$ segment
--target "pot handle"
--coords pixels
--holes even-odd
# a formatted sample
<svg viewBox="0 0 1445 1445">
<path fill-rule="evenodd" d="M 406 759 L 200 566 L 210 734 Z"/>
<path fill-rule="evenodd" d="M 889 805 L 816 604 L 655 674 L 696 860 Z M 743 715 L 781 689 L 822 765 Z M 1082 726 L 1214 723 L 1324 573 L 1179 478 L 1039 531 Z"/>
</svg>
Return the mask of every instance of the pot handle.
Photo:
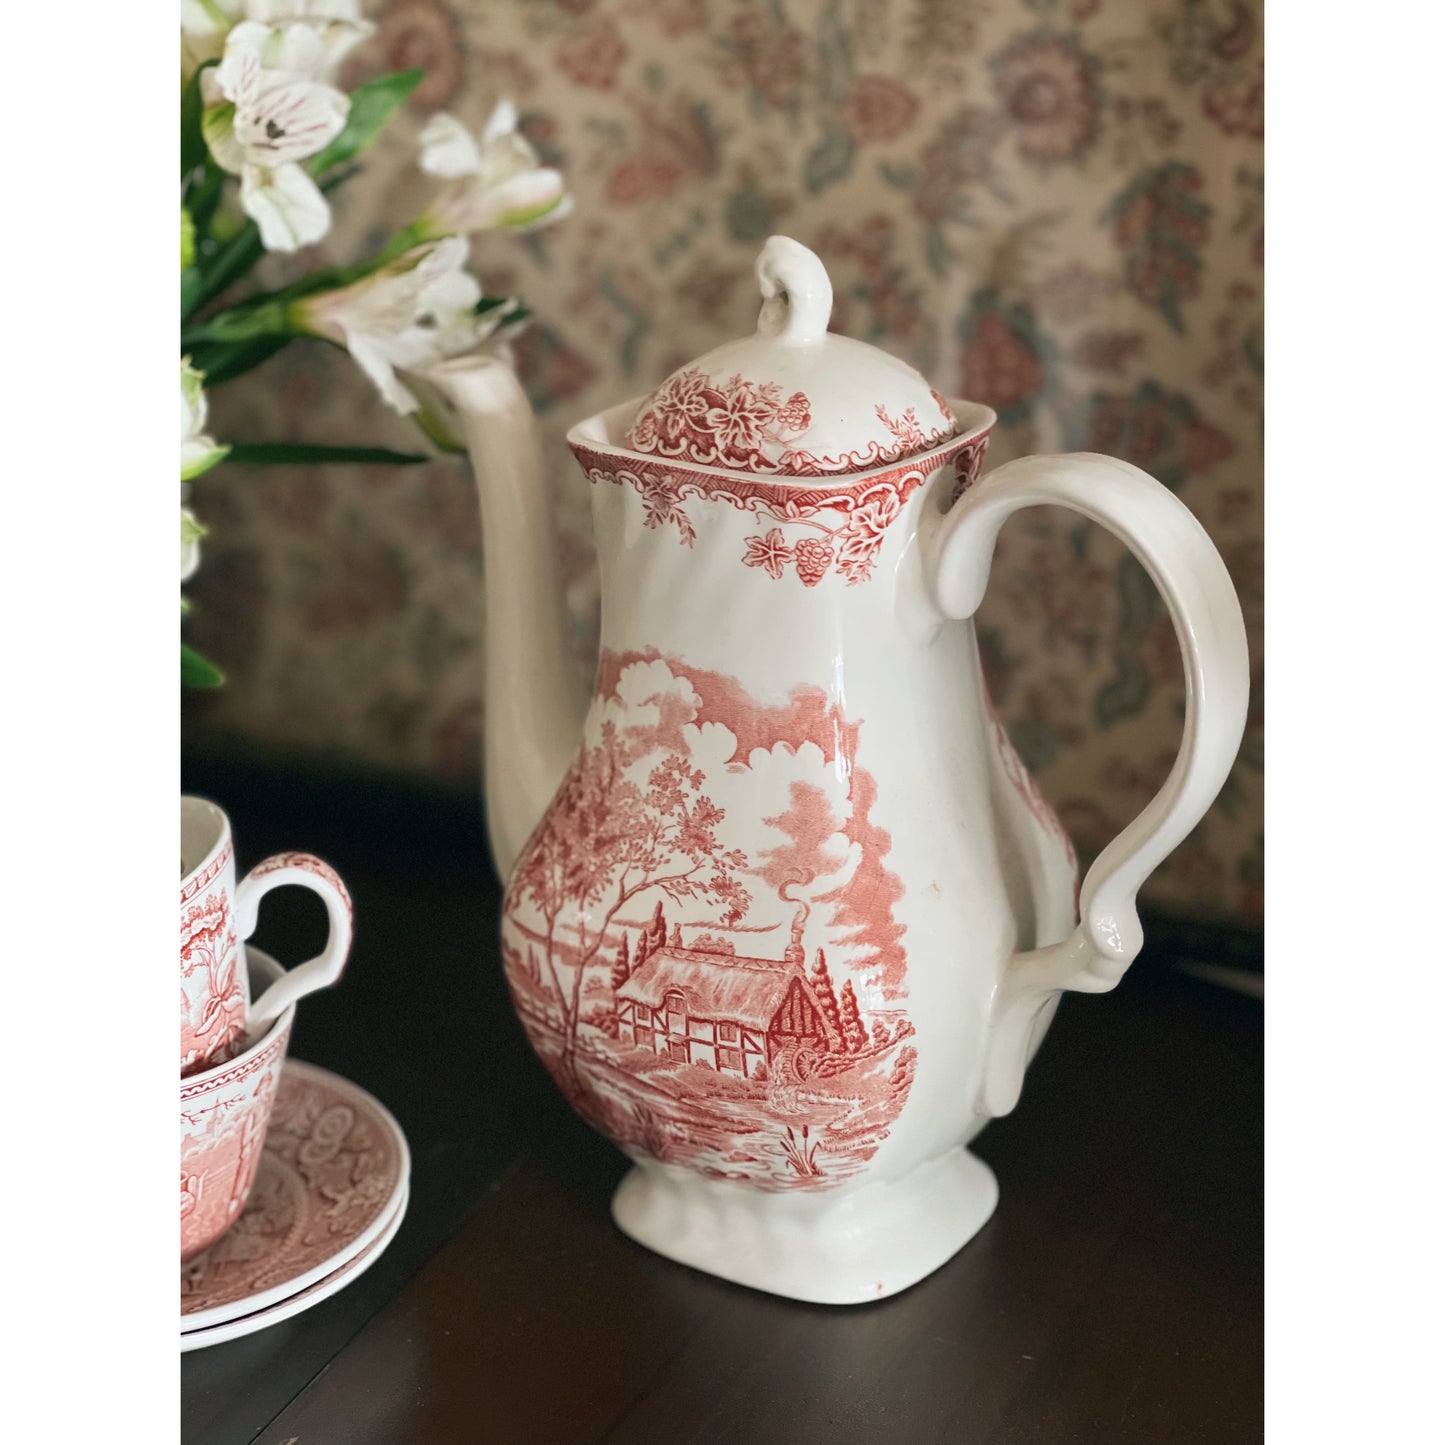
<svg viewBox="0 0 1445 1445">
<path fill-rule="evenodd" d="M 1187 698 L 1182 743 L 1173 768 L 1157 795 L 1092 864 L 1080 890 L 1080 923 L 1066 941 L 1014 955 L 999 980 L 983 1084 L 983 1105 L 990 1115 L 1006 1114 L 1017 1101 L 1038 1013 L 1063 989 L 1098 993 L 1114 988 L 1144 942 L 1135 899 L 1144 880 L 1198 823 L 1224 783 L 1238 751 L 1245 723 L 1249 678 L 1246 636 L 1238 598 L 1220 555 L 1199 521 L 1168 489 L 1137 467 L 1102 454 L 1031 456 L 1003 465 L 970 487 L 943 518 L 926 547 L 925 560 L 937 604 L 950 619 L 972 618 L 982 600 L 999 531 L 1013 512 L 1034 505 L 1063 505 L 1106 527 L 1130 547 L 1166 600 L 1184 659 Z"/>
<path fill-rule="evenodd" d="M 242 940 L 249 938 L 257 926 L 261 899 L 274 888 L 290 885 L 306 887 L 320 896 L 328 909 L 329 936 L 321 954 L 287 971 L 249 1005 L 246 1028 L 253 1034 L 276 1018 L 301 997 L 335 982 L 343 971 L 351 945 L 353 929 L 353 907 L 345 884 L 328 864 L 308 853 L 290 852 L 273 855 L 255 866 L 239 884 L 236 894 L 237 931 Z"/>
</svg>

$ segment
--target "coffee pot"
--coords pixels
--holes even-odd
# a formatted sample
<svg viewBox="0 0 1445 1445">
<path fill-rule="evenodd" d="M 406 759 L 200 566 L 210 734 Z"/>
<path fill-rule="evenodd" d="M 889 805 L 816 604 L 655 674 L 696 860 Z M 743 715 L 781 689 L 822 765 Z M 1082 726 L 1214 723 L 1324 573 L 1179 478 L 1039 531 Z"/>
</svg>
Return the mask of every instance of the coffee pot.
<svg viewBox="0 0 1445 1445">
<path fill-rule="evenodd" d="M 512 999 L 534 1049 L 574 1108 L 634 1160 L 612 1203 L 619 1227 L 661 1254 L 735 1282 L 806 1301 L 853 1304 L 894 1294 L 940 1267 L 986 1223 L 999 1197 L 994 1175 L 967 1147 L 990 1118 L 1009 1112 L 1062 993 L 1111 990 L 1143 944 L 1135 896 L 1150 872 L 1195 826 L 1222 786 L 1243 734 L 1248 682 L 1244 621 L 1226 569 L 1200 523 L 1169 490 L 1130 463 L 1099 454 L 1032 456 L 980 474 L 995 414 L 978 403 L 944 397 L 898 358 L 827 330 L 833 292 L 821 260 L 795 240 L 771 237 L 756 262 L 763 301 L 756 331 L 674 372 L 652 396 L 622 403 L 573 427 L 567 438 L 590 483 L 601 589 L 601 650 L 589 691 L 574 666 L 552 516 L 530 412 L 510 366 L 493 356 L 456 358 L 429 373 L 464 427 L 481 496 L 486 601 L 485 793 L 493 856 L 506 884 L 502 952 Z M 1000 527 L 1017 510 L 1063 505 L 1110 529 L 1132 549 L 1166 599 L 1185 662 L 1186 708 L 1180 755 L 1158 795 L 1094 862 L 1080 886 L 1071 842 L 1014 751 L 986 693 L 974 624 Z"/>
</svg>

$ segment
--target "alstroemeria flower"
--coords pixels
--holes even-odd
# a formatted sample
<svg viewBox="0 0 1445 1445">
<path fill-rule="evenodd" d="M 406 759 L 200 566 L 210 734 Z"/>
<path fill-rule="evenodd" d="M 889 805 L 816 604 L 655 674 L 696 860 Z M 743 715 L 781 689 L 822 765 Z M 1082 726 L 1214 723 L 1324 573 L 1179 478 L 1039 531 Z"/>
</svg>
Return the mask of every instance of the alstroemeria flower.
<svg viewBox="0 0 1445 1445">
<path fill-rule="evenodd" d="M 241 205 L 259 226 L 263 246 L 272 251 L 291 251 L 320 240 L 330 227 L 330 209 L 318 186 L 300 163 L 323 150 L 343 130 L 351 104 L 344 93 L 316 79 L 325 67 L 322 38 L 305 23 L 276 28 L 248 20 L 231 30 L 220 65 L 203 77 L 203 85 L 229 102 L 209 105 L 203 116 L 203 132 L 213 158 L 222 169 L 241 177 Z"/>
<path fill-rule="evenodd" d="M 475 278 L 465 271 L 469 246 L 462 237 L 451 236 L 413 248 L 370 275 L 346 287 L 305 297 L 295 303 L 293 318 L 303 330 L 342 343 L 391 407 L 403 415 L 417 411 L 423 403 L 396 375 L 397 369 L 416 370 L 475 349 L 498 330 L 512 310 L 504 303 L 477 314 L 483 291 Z"/>
<path fill-rule="evenodd" d="M 328 80 L 336 74 L 342 62 L 354 47 L 375 32 L 376 25 L 362 17 L 360 0 L 244 0 L 245 19 L 281 29 L 301 23 L 316 32 L 321 42 L 322 61 L 319 69 L 307 78 Z"/>
<path fill-rule="evenodd" d="M 228 453 L 229 447 L 218 446 L 212 438 L 204 434 L 208 410 L 203 388 L 204 375 L 191 366 L 188 357 L 181 360 L 180 387 L 180 425 L 181 481 L 188 481 L 200 475 L 221 460 Z"/>
<path fill-rule="evenodd" d="M 478 140 L 454 117 L 445 113 L 433 116 L 422 131 L 420 166 L 425 173 L 451 182 L 421 224 L 432 235 L 503 227 L 529 229 L 557 221 L 569 212 L 573 203 L 559 171 L 540 165 L 536 151 L 517 130 L 517 113 L 511 101 L 502 101 L 494 110 Z"/>
<path fill-rule="evenodd" d="M 181 49 L 182 57 L 182 85 L 186 84 L 196 69 L 205 61 L 219 58 L 223 52 L 227 35 L 239 16 L 244 0 L 180 0 Z"/>
</svg>

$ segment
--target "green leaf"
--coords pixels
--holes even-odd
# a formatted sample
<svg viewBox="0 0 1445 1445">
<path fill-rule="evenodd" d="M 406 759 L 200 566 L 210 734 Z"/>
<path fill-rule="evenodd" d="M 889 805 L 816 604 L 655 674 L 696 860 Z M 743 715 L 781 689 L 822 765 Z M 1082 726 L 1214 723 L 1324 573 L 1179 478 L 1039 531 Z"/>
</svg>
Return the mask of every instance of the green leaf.
<svg viewBox="0 0 1445 1445">
<path fill-rule="evenodd" d="M 929 224 L 925 229 L 924 235 L 926 259 L 932 271 L 940 277 L 946 276 L 955 258 L 955 253 L 949 245 L 942 227 L 937 224 Z"/>
<path fill-rule="evenodd" d="M 855 150 L 852 133 L 842 127 L 831 129 L 807 157 L 804 166 L 804 181 L 810 193 L 816 194 L 828 186 L 844 179 L 852 168 Z"/>
<path fill-rule="evenodd" d="M 397 110 L 403 105 L 423 78 L 424 71 L 417 69 L 393 73 L 362 84 L 350 93 L 350 107 L 345 127 L 332 143 L 310 161 L 308 169 L 313 176 L 319 176 L 334 166 L 350 161 L 367 149 Z"/>
<path fill-rule="evenodd" d="M 457 437 L 453 436 L 446 422 L 441 416 L 425 407 L 411 413 L 411 420 L 426 437 L 443 452 L 455 455 L 464 455 L 466 450 L 464 445 Z"/>
<path fill-rule="evenodd" d="M 181 318 L 183 324 L 198 310 L 215 298 L 251 269 L 264 253 L 258 227 L 249 219 L 222 248 L 214 260 L 203 267 L 194 267 L 183 273 Z M 375 260 L 346 270 L 330 270 L 313 273 L 273 296 L 294 297 L 343 283 L 376 268 L 379 262 Z M 328 195 L 359 172 L 360 167 L 349 167 L 330 176 L 320 183 L 321 190 Z"/>
<path fill-rule="evenodd" d="M 212 388 L 256 368 L 288 344 L 294 338 L 287 336 L 263 338 L 245 343 L 202 343 L 191 349 L 192 362 L 205 371 L 207 387 Z"/>
<path fill-rule="evenodd" d="M 219 63 L 213 59 L 205 62 L 193 73 L 182 94 L 180 111 L 181 175 L 183 183 L 196 168 L 204 164 L 207 158 L 207 149 L 202 130 L 203 103 L 201 93 L 201 79 L 203 72 Z"/>
<path fill-rule="evenodd" d="M 1113 223 L 1116 240 L 1125 253 L 1125 278 L 1128 289 L 1144 303 L 1157 309 L 1169 324 L 1182 335 L 1186 328 L 1181 303 L 1199 293 L 1201 267 L 1200 248 L 1208 241 L 1213 208 L 1204 195 L 1204 177 L 1198 168 L 1176 160 L 1139 173 L 1106 207 L 1100 216 L 1101 223 Z"/>
<path fill-rule="evenodd" d="M 824 100 L 836 104 L 843 100 L 852 82 L 853 64 L 847 26 L 840 15 L 837 0 L 831 0 L 820 22 L 817 39 L 818 68 L 820 79 L 820 92 Z"/>
<path fill-rule="evenodd" d="M 473 314 L 479 316 L 484 315 L 500 306 L 511 306 L 517 319 L 523 319 L 531 314 L 515 297 L 504 295 L 483 295 L 473 307 Z"/>
<path fill-rule="evenodd" d="M 1094 707 L 1095 719 L 1100 729 L 1106 729 L 1120 720 L 1138 715 L 1144 710 L 1152 691 L 1152 682 L 1147 669 L 1135 657 L 1123 661 L 1114 677 L 1101 686 L 1096 694 Z"/>
<path fill-rule="evenodd" d="M 1130 553 L 1120 559 L 1116 575 L 1116 583 L 1119 599 L 1119 615 L 1114 642 L 1115 675 L 1102 685 L 1096 694 L 1094 709 L 1096 722 L 1102 730 L 1122 719 L 1138 715 L 1145 709 L 1153 690 L 1152 679 L 1140 656 L 1141 643 L 1150 631 L 1161 604 L 1159 594 L 1143 565 Z"/>
<path fill-rule="evenodd" d="M 892 187 L 905 191 L 911 191 L 917 188 L 918 182 L 917 167 L 886 162 L 881 162 L 878 167 L 879 173 L 883 180 Z"/>
<path fill-rule="evenodd" d="M 213 689 L 223 685 L 224 675 L 213 665 L 193 649 L 181 643 L 181 686 L 186 688 L 201 689 Z"/>
<path fill-rule="evenodd" d="M 1116 575 L 1116 585 L 1119 598 L 1119 620 L 1117 630 L 1120 637 L 1137 640 L 1145 637 L 1152 627 L 1160 605 L 1159 593 L 1143 564 L 1133 554 L 1127 554 L 1120 559 Z"/>
<path fill-rule="evenodd" d="M 228 460 L 233 463 L 256 465 L 338 463 L 400 465 L 412 465 L 429 461 L 426 455 L 403 453 L 380 448 L 277 443 L 253 443 L 232 446 Z"/>
<path fill-rule="evenodd" d="M 425 242 L 438 238 L 443 233 L 434 233 L 424 219 L 419 219 L 412 222 L 389 240 L 379 253 L 372 260 L 372 266 L 379 268 Z"/>
<path fill-rule="evenodd" d="M 193 176 L 192 183 L 184 188 L 186 207 L 190 213 L 199 239 L 210 237 L 212 221 L 221 197 L 226 174 L 212 163 L 208 163 Z"/>
<path fill-rule="evenodd" d="M 192 268 L 182 276 L 182 322 L 186 321 L 195 311 L 225 290 L 254 266 L 263 253 L 259 230 L 254 221 L 248 221 L 222 249 L 215 261 L 203 270 Z"/>
</svg>

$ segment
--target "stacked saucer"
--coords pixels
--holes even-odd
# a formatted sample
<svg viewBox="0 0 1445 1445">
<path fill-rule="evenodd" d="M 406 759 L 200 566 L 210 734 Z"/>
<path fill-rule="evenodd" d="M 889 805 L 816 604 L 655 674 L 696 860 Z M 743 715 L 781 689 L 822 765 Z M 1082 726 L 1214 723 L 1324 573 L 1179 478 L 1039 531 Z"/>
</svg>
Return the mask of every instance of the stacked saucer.
<svg viewBox="0 0 1445 1445">
<path fill-rule="evenodd" d="M 321 1302 L 360 1276 L 385 1249 L 402 1222 L 408 1204 L 410 1159 L 404 1134 L 385 1107 L 358 1086 L 316 1066 L 288 1059 L 283 1067 L 255 1179 L 241 1216 L 209 1250 L 181 1268 L 181 1351 L 197 1349 L 255 1332 Z"/>
</svg>

